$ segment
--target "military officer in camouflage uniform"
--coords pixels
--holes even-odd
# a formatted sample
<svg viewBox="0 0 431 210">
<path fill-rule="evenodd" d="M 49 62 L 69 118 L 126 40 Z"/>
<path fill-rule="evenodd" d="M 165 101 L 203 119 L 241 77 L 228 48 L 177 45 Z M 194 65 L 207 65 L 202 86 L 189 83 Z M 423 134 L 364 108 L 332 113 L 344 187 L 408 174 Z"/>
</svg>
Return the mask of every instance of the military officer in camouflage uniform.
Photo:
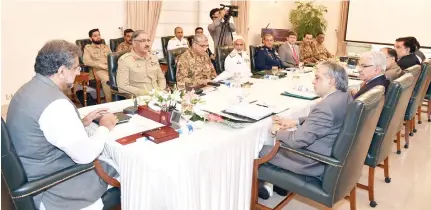
<svg viewBox="0 0 431 210">
<path fill-rule="evenodd" d="M 205 85 L 217 76 L 215 69 L 206 51 L 208 47 L 208 38 L 202 34 L 198 34 L 194 36 L 192 47 L 179 56 L 177 66 L 177 73 L 176 75 L 177 83 L 182 83 L 189 87 L 197 86 L 201 85 Z"/>
<path fill-rule="evenodd" d="M 302 43 L 300 45 L 300 60 L 306 64 L 315 63 L 317 63 L 317 59 L 315 58 L 316 52 L 314 44 L 312 43 L 312 39 L 313 35 L 309 33 L 306 33 L 304 36 Z"/>
<path fill-rule="evenodd" d="M 124 38 L 123 36 L 124 42 L 120 43 L 115 50 L 116 52 L 127 51 L 131 51 L 132 47 L 133 49 L 132 40 L 132 35 L 134 31 L 131 29 L 126 29 L 124 32 Z"/>
<path fill-rule="evenodd" d="M 323 43 L 325 38 L 325 35 L 321 32 L 317 34 L 316 38 L 316 42 L 314 43 L 316 51 L 316 53 L 315 58 L 319 61 L 324 61 L 328 60 L 328 59 L 333 57 L 333 56 L 327 49 Z"/>
<path fill-rule="evenodd" d="M 277 52 L 273 47 L 274 37 L 270 34 L 265 34 L 263 38 L 263 42 L 264 46 L 260 48 L 257 48 L 257 51 L 255 57 L 255 64 L 256 70 L 260 71 L 261 70 L 270 70 L 275 66 L 279 68 L 282 68 L 280 58 Z"/>
<path fill-rule="evenodd" d="M 158 59 L 155 55 L 151 54 L 150 41 L 148 34 L 141 30 L 138 30 L 133 33 L 132 38 L 133 47 L 131 51 L 121 56 L 118 61 L 118 69 L 116 77 L 117 79 L 117 84 L 120 92 L 128 93 L 120 89 L 123 89 L 133 93 L 139 96 L 144 95 L 148 95 L 149 92 L 154 89 L 162 90 L 166 88 L 166 80 L 159 64 Z"/>
<path fill-rule="evenodd" d="M 89 36 L 92 42 L 91 44 L 87 44 L 84 49 L 83 60 L 84 64 L 90 67 L 94 74 L 101 82 L 102 87 L 105 97 L 106 102 L 111 102 L 112 97 L 111 95 L 110 86 L 106 83 L 109 79 L 107 61 L 107 55 L 111 52 L 110 48 L 106 45 L 102 44 L 102 40 L 98 29 L 93 29 L 89 31 Z"/>
</svg>

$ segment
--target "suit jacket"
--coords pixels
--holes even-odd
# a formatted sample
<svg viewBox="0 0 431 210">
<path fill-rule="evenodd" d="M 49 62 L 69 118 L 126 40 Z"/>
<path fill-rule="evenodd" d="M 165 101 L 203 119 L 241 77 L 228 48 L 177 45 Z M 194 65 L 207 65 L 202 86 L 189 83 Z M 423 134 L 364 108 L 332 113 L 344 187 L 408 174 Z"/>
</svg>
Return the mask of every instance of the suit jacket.
<svg viewBox="0 0 431 210">
<path fill-rule="evenodd" d="M 281 63 L 282 61 L 282 66 L 286 68 L 298 67 L 298 64 L 300 57 L 300 51 L 299 46 L 295 45 L 293 45 L 297 55 L 298 62 L 295 59 L 293 55 L 293 53 L 290 47 L 289 43 L 284 43 L 286 44 L 281 45 L 278 52 L 280 57 Z"/>
<path fill-rule="evenodd" d="M 332 148 L 343 123 L 347 110 L 348 105 L 352 100 L 352 96 L 347 92 L 343 92 L 337 89 L 337 91 L 329 95 L 325 98 L 312 109 L 308 117 L 299 119 L 301 124 L 296 131 L 279 131 L 277 134 L 277 139 L 285 143 L 292 148 L 303 148 L 323 155 L 330 156 L 332 152 Z M 272 164 L 295 173 L 304 175 L 318 177 L 323 174 L 325 166 L 321 163 L 306 157 L 298 155 L 281 148 L 272 160 L 268 161 Z M 261 154 L 267 154 L 274 147 L 265 145 L 262 149 Z"/>
<path fill-rule="evenodd" d="M 408 55 L 401 58 L 397 61 L 397 63 L 402 70 L 404 70 L 408 68 L 417 64 L 420 64 L 419 60 L 414 53 L 412 53 Z"/>
<path fill-rule="evenodd" d="M 355 99 L 372 88 L 378 85 L 381 85 L 385 87 L 385 95 L 386 93 L 386 89 L 387 89 L 390 82 L 386 77 L 385 75 L 381 75 L 377 77 L 370 81 L 362 87 L 361 88 L 353 97 Z"/>
</svg>

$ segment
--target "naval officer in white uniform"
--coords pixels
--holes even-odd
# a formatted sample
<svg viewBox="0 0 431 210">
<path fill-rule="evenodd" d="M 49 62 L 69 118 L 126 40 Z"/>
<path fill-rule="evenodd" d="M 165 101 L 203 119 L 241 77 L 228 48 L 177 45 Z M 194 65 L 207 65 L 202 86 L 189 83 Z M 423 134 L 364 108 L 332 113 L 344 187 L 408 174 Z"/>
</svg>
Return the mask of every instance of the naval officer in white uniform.
<svg viewBox="0 0 431 210">
<path fill-rule="evenodd" d="M 175 37 L 171 38 L 168 43 L 167 50 L 173 50 L 179 48 L 188 48 L 189 46 L 188 40 L 185 37 L 184 39 L 183 30 L 181 27 L 177 27 L 174 29 Z"/>
<path fill-rule="evenodd" d="M 245 49 L 245 42 L 243 37 L 238 35 L 238 36 L 234 37 L 234 42 L 233 40 L 234 47 L 233 51 L 226 57 L 225 62 L 225 71 L 223 72 L 214 79 L 214 81 L 218 81 L 230 79 L 237 75 L 240 76 L 242 81 L 247 81 L 252 75 L 250 67 L 250 58 L 248 54 Z"/>
</svg>

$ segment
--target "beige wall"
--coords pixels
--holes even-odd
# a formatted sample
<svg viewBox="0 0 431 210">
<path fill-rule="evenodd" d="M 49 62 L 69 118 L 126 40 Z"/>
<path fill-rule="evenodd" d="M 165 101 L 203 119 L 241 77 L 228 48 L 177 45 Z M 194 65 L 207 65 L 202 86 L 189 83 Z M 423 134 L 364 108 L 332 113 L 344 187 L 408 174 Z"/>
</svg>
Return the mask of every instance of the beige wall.
<svg viewBox="0 0 431 210">
<path fill-rule="evenodd" d="M 14 93 L 26 82 L 31 79 L 34 74 L 33 64 L 37 52 L 48 39 L 64 39 L 73 42 L 77 39 L 87 38 L 88 29 L 99 28 L 103 39 L 119 38 L 122 34 L 118 27 L 124 27 L 125 19 L 125 8 L 122 0 L 110 1 L 75 1 L 67 0 L 45 1 L 2 0 L 1 13 L 1 40 L 2 44 L 1 69 L 1 105 L 9 103 L 5 96 Z M 295 5 L 293 1 L 257 1 L 251 0 L 250 9 L 250 22 L 249 35 L 251 44 L 260 44 L 260 31 L 269 23 L 271 28 L 290 28 L 288 13 Z M 326 45 L 331 52 L 335 54 L 336 46 L 336 39 L 335 30 L 338 25 L 340 8 L 338 0 L 316 1 L 316 3 L 329 7 L 327 16 L 328 24 Z M 200 8 L 201 14 L 196 14 L 197 23 L 205 28 L 209 18 L 207 18 L 209 9 L 213 6 L 217 7 L 219 3 L 226 3 L 230 0 L 210 0 L 200 2 L 192 7 L 178 7 L 173 3 L 167 4 L 164 8 L 174 15 L 175 10 L 193 10 Z M 171 35 L 173 30 L 172 26 L 180 24 L 164 15 L 160 15 L 163 26 L 157 29 L 157 37 L 165 35 Z M 184 26 L 184 32 L 188 34 L 192 32 L 194 26 Z M 158 49 L 159 45 L 155 44 L 152 49 Z M 177 20 L 182 20 L 182 16 Z"/>
<path fill-rule="evenodd" d="M 261 44 L 261 39 L 260 37 L 261 33 L 261 29 L 266 27 L 269 22 L 270 24 L 268 28 L 289 29 L 291 28 L 289 17 L 290 10 L 294 9 L 295 5 L 294 1 L 252 1 L 250 9 L 250 17 L 249 40 L 250 44 Z M 335 54 L 336 50 L 336 44 L 337 40 L 336 35 L 336 30 L 340 21 L 339 17 L 340 11 L 340 1 L 336 0 L 328 0 L 326 1 L 315 1 L 315 4 L 320 4 L 326 6 L 328 10 L 328 12 L 325 17 L 328 22 L 328 25 L 326 33 L 326 45 L 328 49 L 331 53 Z"/>
<path fill-rule="evenodd" d="M 124 8 L 124 3 L 121 1 L 73 1 L 69 0 L 41 1 L 2 0 L 1 17 L 1 39 L 2 43 L 1 50 L 1 103 L 6 104 L 10 102 L 6 99 L 5 95 L 15 93 L 20 87 L 34 76 L 34 61 L 38 51 L 48 39 L 64 39 L 74 43 L 76 39 L 88 38 L 88 31 L 93 28 L 99 28 L 102 36 L 105 40 L 122 36 L 121 32 L 117 27 L 123 27 L 125 21 Z"/>
</svg>

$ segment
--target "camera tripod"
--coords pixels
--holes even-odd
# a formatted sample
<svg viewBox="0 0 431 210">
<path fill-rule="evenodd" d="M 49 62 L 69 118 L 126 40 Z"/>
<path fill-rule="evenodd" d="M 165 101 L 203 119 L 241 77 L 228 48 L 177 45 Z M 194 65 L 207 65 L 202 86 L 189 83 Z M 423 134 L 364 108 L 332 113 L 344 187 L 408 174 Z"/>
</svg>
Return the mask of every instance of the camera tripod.
<svg viewBox="0 0 431 210">
<path fill-rule="evenodd" d="M 221 46 L 225 45 L 225 39 L 224 41 L 225 36 L 225 32 L 228 31 L 230 33 L 231 37 L 232 41 L 233 40 L 233 36 L 229 26 L 229 19 L 231 18 L 224 19 L 225 21 L 221 23 L 222 27 L 221 25 L 221 30 L 219 38 L 217 44 L 218 42 L 217 46 Z"/>
</svg>

